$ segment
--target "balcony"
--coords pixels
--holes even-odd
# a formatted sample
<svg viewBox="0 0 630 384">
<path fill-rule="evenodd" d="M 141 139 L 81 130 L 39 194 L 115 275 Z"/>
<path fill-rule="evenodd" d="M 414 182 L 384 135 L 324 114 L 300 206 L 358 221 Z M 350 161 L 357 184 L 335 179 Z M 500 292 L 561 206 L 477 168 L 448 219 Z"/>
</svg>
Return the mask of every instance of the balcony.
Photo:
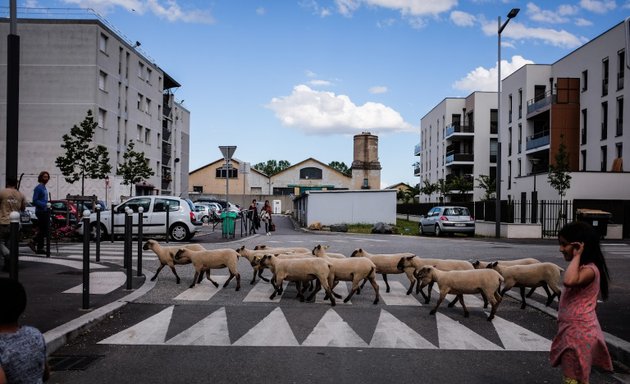
<svg viewBox="0 0 630 384">
<path fill-rule="evenodd" d="M 551 92 L 552 91 L 548 91 L 542 96 L 538 96 L 533 99 L 528 100 L 527 105 L 527 115 L 529 119 L 530 115 L 538 113 L 544 110 L 548 109 L 551 104 L 555 103 L 556 99 L 556 95 Z"/>
<path fill-rule="evenodd" d="M 421 172 L 421 167 L 419 162 L 416 162 L 412 165 L 414 169 L 414 176 L 419 176 Z"/>
<path fill-rule="evenodd" d="M 445 161 L 446 166 L 447 165 L 448 165 L 456 162 L 461 164 L 462 163 L 473 163 L 474 161 L 474 154 L 470 153 L 458 153 L 448 152 Z"/>
<path fill-rule="evenodd" d="M 526 138 L 526 150 L 536 149 L 550 144 L 550 134 L 548 130 L 544 130 Z"/>
<path fill-rule="evenodd" d="M 474 126 L 472 126 L 462 125 L 458 123 L 454 123 L 447 126 L 446 129 L 445 138 L 448 138 L 453 135 L 458 134 L 463 134 L 466 136 L 473 136 L 468 134 L 474 134 Z"/>
<path fill-rule="evenodd" d="M 416 144 L 414 147 L 414 156 L 419 156 L 421 152 L 422 149 L 421 144 Z"/>
</svg>

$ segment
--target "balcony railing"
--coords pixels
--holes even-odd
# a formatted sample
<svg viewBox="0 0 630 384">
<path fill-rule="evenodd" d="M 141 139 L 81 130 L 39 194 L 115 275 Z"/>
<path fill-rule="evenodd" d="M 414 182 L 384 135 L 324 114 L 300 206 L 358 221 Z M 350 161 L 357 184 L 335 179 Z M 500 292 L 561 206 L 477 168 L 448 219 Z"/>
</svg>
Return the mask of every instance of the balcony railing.
<svg viewBox="0 0 630 384">
<path fill-rule="evenodd" d="M 474 133 L 474 126 L 463 125 L 459 124 L 451 124 L 446 127 L 445 139 L 452 135 L 456 133 Z"/>
<path fill-rule="evenodd" d="M 421 149 L 421 144 L 416 144 L 414 147 L 414 155 L 416 156 L 420 155 L 422 148 Z"/>
<path fill-rule="evenodd" d="M 528 115 L 544 108 L 554 103 L 556 99 L 556 95 L 551 92 L 553 91 L 546 91 L 543 97 L 539 96 L 532 99 L 528 100 L 527 105 L 527 113 Z"/>
<path fill-rule="evenodd" d="M 526 143 L 526 150 L 538 148 L 547 145 L 549 145 L 550 141 L 550 135 L 548 130 L 545 130 L 528 137 L 527 136 Z"/>
<path fill-rule="evenodd" d="M 460 153 L 448 153 L 445 160 L 446 164 L 449 164 L 455 162 L 474 162 L 474 154 Z"/>
</svg>

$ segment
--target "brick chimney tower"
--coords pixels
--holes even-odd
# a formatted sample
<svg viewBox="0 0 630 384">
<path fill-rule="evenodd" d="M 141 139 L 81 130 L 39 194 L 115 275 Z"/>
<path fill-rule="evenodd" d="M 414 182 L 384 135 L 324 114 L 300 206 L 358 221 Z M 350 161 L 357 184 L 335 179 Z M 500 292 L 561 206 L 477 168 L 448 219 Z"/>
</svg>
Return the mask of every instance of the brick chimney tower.
<svg viewBox="0 0 630 384">
<path fill-rule="evenodd" d="M 351 167 L 352 171 L 352 189 L 380 189 L 380 170 L 382 169 L 378 158 L 378 136 L 370 134 L 370 132 L 364 132 L 354 136 L 354 155 Z"/>
</svg>

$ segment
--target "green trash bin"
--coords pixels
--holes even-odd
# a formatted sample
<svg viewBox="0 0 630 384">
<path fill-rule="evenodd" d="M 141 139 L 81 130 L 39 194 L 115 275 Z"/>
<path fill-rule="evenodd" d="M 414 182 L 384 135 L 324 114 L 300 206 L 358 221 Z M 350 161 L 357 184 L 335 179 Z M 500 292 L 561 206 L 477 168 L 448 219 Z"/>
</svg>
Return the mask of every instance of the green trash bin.
<svg viewBox="0 0 630 384">
<path fill-rule="evenodd" d="M 221 213 L 222 225 L 222 237 L 227 238 L 234 237 L 235 227 L 235 220 L 237 216 L 236 212 L 229 211 L 225 211 Z"/>
</svg>

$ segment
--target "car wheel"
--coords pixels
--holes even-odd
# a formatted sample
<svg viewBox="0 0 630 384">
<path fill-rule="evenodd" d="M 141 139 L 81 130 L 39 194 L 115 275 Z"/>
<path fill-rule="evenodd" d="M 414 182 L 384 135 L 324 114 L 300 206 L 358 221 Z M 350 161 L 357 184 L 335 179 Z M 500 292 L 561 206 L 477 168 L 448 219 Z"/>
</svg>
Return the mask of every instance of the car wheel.
<svg viewBox="0 0 630 384">
<path fill-rule="evenodd" d="M 204 224 L 208 224 L 210 220 L 209 216 L 203 216 L 201 220 Z"/>
<path fill-rule="evenodd" d="M 442 232 L 439 225 L 437 224 L 436 223 L 434 232 L 436 237 L 440 237 L 442 234 Z"/>
<path fill-rule="evenodd" d="M 169 234 L 171 239 L 175 241 L 184 241 L 188 238 L 190 234 L 188 228 L 182 223 L 174 223 L 170 228 L 170 232 Z"/>
<path fill-rule="evenodd" d="M 96 240 L 97 236 L 97 225 L 100 225 L 99 224 L 95 222 L 90 224 L 90 239 L 92 240 Z M 100 227 L 100 238 L 101 240 L 105 239 L 108 236 L 107 229 L 101 222 Z"/>
</svg>

